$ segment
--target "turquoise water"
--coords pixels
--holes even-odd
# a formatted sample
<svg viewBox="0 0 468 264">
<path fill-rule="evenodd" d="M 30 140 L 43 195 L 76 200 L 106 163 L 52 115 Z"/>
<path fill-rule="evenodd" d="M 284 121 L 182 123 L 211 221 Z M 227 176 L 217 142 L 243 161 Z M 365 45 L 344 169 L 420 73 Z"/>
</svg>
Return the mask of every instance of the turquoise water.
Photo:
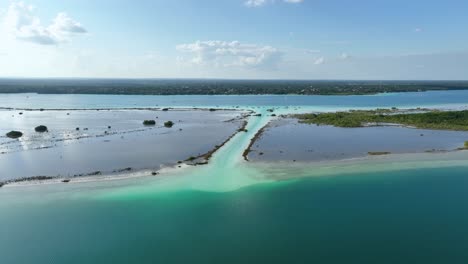
<svg viewBox="0 0 468 264">
<path fill-rule="evenodd" d="M 24 203 L 17 200 L 9 205 L 0 202 L 0 247 L 2 263 L 238 263 L 465 263 L 468 259 L 468 191 L 467 168 L 452 167 L 443 169 L 415 170 L 380 173 L 354 174 L 345 176 L 317 177 L 282 183 L 259 185 L 224 193 L 195 191 L 191 190 L 153 195 L 149 197 L 117 200 L 109 199 L 73 199 L 65 198 L 47 202 L 40 201 Z"/>
<path fill-rule="evenodd" d="M 288 95 L 284 96 L 278 95 L 247 95 L 243 96 L 221 95 L 208 96 L 202 95 L 160 96 L 136 95 L 55 95 L 33 94 L 0 94 L 0 107 L 57 109 L 64 108 L 108 108 L 131 107 L 207 107 L 218 106 L 223 107 L 246 106 L 250 107 L 263 106 L 288 106 L 292 107 L 305 106 L 314 107 L 320 109 L 348 108 L 353 107 L 358 108 L 369 107 L 373 108 L 382 107 L 419 107 L 441 105 L 466 106 L 468 102 L 468 90 L 461 91 L 441 91 L 381 94 L 368 96 L 302 96 Z"/>
<path fill-rule="evenodd" d="M 348 107 L 427 106 L 464 107 L 468 100 L 468 92 L 437 92 L 416 94 L 398 94 L 352 97 L 301 97 L 287 96 L 229 97 L 186 97 L 200 100 L 199 106 L 218 105 L 248 105 L 264 115 L 249 118 L 248 132 L 239 133 L 217 152 L 208 165 L 163 171 L 160 176 L 113 181 L 10 187 L 0 188 L 0 263 L 270 263 L 464 263 L 468 261 L 468 176 L 468 166 L 464 152 L 442 154 L 425 154 L 422 160 L 413 156 L 376 158 L 363 161 L 349 161 L 345 164 L 255 164 L 244 161 L 241 154 L 254 134 L 272 118 L 266 113 L 266 106 L 282 107 L 274 111 L 279 114 L 297 110 L 288 103 L 324 110 L 334 110 Z M 191 106 L 180 97 L 152 97 L 70 96 L 57 95 L 50 97 L 49 108 L 127 107 L 131 105 L 151 106 L 160 104 L 178 106 Z M 1 96 L 4 106 L 20 107 L 27 105 L 32 108 L 45 107 L 46 98 L 40 94 L 30 103 L 19 102 L 18 95 Z M 429 155 L 432 160 L 423 160 Z M 222 104 L 219 100 L 229 100 Z"/>
</svg>

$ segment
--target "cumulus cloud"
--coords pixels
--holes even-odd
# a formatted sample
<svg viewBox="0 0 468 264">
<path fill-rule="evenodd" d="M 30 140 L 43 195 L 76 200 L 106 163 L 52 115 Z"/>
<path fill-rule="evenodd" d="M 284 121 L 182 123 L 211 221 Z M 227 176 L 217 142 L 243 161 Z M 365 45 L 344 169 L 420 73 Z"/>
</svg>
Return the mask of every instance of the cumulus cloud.
<svg viewBox="0 0 468 264">
<path fill-rule="evenodd" d="M 74 35 L 86 33 L 86 29 L 78 22 L 69 17 L 65 12 L 58 13 L 51 24 L 47 26 L 43 25 L 38 17 L 34 13 L 35 8 L 22 2 L 12 2 L 8 8 L 2 25 L 5 27 L 5 31 L 13 36 L 17 39 L 44 45 L 50 45 L 57 44 L 68 41 Z"/>
<path fill-rule="evenodd" d="M 258 67 L 263 66 L 274 66 L 278 61 L 281 55 L 281 54 L 277 49 L 270 46 L 264 46 L 253 44 L 244 44 L 237 41 L 233 41 L 229 42 L 225 41 L 213 40 L 215 41 L 199 41 L 188 44 L 181 44 L 176 47 L 177 51 L 188 53 L 192 55 L 190 61 L 191 63 L 199 65 L 211 65 L 219 67 L 242 66 Z"/>
</svg>

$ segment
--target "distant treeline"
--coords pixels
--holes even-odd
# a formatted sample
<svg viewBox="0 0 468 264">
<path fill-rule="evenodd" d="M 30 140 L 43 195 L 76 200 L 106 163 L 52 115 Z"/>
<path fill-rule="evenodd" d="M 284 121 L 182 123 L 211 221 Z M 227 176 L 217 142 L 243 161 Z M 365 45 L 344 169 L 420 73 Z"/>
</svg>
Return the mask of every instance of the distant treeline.
<svg viewBox="0 0 468 264">
<path fill-rule="evenodd" d="M 111 94 L 156 95 L 238 95 L 261 94 L 277 94 L 282 95 L 286 94 L 309 95 L 356 95 L 392 92 L 410 92 L 440 90 L 463 90 L 468 89 L 468 81 L 320 81 L 290 80 L 212 80 L 190 79 L 12 79 L 0 79 L 0 93 L 29 93 L 52 94 Z"/>
</svg>

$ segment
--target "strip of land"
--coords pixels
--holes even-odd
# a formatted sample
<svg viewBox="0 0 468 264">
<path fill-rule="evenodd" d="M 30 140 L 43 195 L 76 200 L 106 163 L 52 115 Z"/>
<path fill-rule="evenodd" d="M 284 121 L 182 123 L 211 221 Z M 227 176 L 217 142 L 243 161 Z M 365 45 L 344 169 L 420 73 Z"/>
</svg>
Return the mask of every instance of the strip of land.
<svg viewBox="0 0 468 264">
<path fill-rule="evenodd" d="M 326 113 L 320 113 L 298 114 L 293 116 L 299 119 L 299 122 L 304 123 L 322 125 L 330 125 L 338 127 L 349 127 L 347 128 L 357 127 L 395 125 L 401 125 L 424 129 L 447 130 L 468 131 L 468 110 L 458 111 L 443 111 L 433 110 L 420 113 L 403 113 L 397 109 L 379 109 L 375 110 L 357 110 L 344 112 Z"/>
<path fill-rule="evenodd" d="M 468 90 L 468 81 L 356 81 L 342 80 L 338 81 L 322 80 L 230 80 L 208 79 L 26 79 L 4 78 L 0 80 L 0 93 L 28 93 L 51 94 L 116 94 L 139 95 L 246 95 L 269 94 L 283 95 L 287 94 L 304 95 L 361 95 L 397 92 L 418 92 L 438 90 Z"/>
<path fill-rule="evenodd" d="M 246 149 L 244 150 L 242 155 L 245 161 L 249 161 L 248 156 L 251 151 L 252 147 L 256 141 L 260 138 L 266 129 L 268 128 L 269 124 L 268 122 L 267 124 L 257 131 L 253 138 L 251 138 L 250 142 Z"/>
</svg>

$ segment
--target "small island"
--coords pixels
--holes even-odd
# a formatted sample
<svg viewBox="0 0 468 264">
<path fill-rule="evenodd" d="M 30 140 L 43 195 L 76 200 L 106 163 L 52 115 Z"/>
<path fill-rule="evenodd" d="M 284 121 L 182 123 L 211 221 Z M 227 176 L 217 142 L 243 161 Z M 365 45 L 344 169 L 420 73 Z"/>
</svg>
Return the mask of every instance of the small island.
<svg viewBox="0 0 468 264">
<path fill-rule="evenodd" d="M 164 126 L 168 128 L 170 128 L 175 124 L 171 121 L 168 121 L 164 123 Z"/>
<path fill-rule="evenodd" d="M 468 131 L 468 110 L 458 111 L 422 110 L 418 112 L 403 112 L 397 109 L 378 109 L 374 110 L 351 110 L 346 112 L 298 114 L 292 116 L 298 118 L 301 123 L 324 125 L 329 125 L 348 128 L 358 127 L 381 126 L 398 125 L 407 126 L 424 129 L 447 130 Z"/>
<path fill-rule="evenodd" d="M 144 120 L 143 123 L 143 125 L 148 126 L 152 126 L 156 125 L 156 121 L 154 120 Z"/>
<path fill-rule="evenodd" d="M 6 134 L 6 135 L 8 138 L 15 139 L 19 138 L 23 136 L 23 133 L 19 131 L 11 131 Z"/>
<path fill-rule="evenodd" d="M 35 127 L 35 132 L 42 133 L 43 133 L 48 131 L 48 128 L 46 126 L 42 125 Z"/>
</svg>

